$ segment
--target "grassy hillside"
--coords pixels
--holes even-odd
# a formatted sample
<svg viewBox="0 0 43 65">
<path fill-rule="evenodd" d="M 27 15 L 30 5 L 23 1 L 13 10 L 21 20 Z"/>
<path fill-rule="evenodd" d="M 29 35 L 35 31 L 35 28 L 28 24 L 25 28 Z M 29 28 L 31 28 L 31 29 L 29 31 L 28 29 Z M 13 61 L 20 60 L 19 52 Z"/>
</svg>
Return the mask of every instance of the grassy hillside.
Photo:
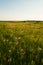
<svg viewBox="0 0 43 65">
<path fill-rule="evenodd" d="M 43 22 L 0 22 L 0 65 L 43 65 Z"/>
</svg>

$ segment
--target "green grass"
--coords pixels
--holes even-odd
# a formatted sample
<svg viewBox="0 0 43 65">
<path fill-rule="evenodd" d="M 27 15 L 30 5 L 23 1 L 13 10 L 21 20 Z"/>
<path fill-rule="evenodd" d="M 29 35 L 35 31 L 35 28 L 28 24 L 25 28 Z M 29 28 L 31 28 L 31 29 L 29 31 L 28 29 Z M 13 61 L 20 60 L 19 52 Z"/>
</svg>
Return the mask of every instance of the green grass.
<svg viewBox="0 0 43 65">
<path fill-rule="evenodd" d="M 12 22 L 14 23 L 10 22 L 0 22 L 0 65 L 43 65 L 43 22 L 37 22 L 39 23 L 35 22 Z"/>
</svg>

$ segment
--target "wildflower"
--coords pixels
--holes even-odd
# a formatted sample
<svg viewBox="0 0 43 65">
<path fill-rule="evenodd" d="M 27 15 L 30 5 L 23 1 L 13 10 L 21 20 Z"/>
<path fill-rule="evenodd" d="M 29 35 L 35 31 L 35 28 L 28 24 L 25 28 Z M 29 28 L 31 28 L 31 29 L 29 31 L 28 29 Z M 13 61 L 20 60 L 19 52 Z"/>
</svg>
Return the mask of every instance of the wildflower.
<svg viewBox="0 0 43 65">
<path fill-rule="evenodd" d="M 21 49 L 21 53 L 23 50 L 24 49 Z"/>
<path fill-rule="evenodd" d="M 11 62 L 13 60 L 10 58 L 9 57 L 8 62 Z"/>
<path fill-rule="evenodd" d="M 16 45 L 18 45 L 18 41 L 17 40 Z"/>
<path fill-rule="evenodd" d="M 25 53 L 25 52 L 22 48 L 20 51 L 23 56 Z"/>
<path fill-rule="evenodd" d="M 18 37 L 18 39 L 21 39 L 21 37 Z"/>
<path fill-rule="evenodd" d="M 11 50 L 8 51 L 11 52 Z"/>
<path fill-rule="evenodd" d="M 39 46 L 38 48 L 39 52 L 41 49 Z"/>
<path fill-rule="evenodd" d="M 3 42 L 7 41 L 5 40 L 4 38 Z"/>
</svg>

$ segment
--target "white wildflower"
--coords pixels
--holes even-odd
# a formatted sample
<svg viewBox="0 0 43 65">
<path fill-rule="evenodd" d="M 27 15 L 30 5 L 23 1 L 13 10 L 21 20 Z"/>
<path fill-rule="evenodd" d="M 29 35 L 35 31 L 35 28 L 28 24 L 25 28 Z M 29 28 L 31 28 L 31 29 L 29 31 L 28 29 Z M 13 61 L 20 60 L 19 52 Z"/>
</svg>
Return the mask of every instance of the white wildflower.
<svg viewBox="0 0 43 65">
<path fill-rule="evenodd" d="M 11 52 L 11 50 L 8 51 Z"/>
<path fill-rule="evenodd" d="M 39 46 L 38 48 L 39 52 L 41 49 Z"/>
<path fill-rule="evenodd" d="M 21 55 L 24 55 L 25 53 L 25 52 L 22 48 L 20 51 Z"/>
<path fill-rule="evenodd" d="M 18 39 L 21 39 L 21 37 L 18 37 Z"/>
<path fill-rule="evenodd" d="M 10 58 L 9 57 L 8 62 L 11 62 L 13 60 Z"/>
<path fill-rule="evenodd" d="M 21 52 L 25 50 L 21 49 Z"/>
</svg>

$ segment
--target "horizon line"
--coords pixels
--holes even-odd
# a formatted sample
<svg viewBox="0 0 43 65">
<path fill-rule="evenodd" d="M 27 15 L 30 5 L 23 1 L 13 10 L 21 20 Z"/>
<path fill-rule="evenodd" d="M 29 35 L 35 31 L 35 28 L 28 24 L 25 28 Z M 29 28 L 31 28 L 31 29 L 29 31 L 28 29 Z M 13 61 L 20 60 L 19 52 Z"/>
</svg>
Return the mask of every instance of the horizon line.
<svg viewBox="0 0 43 65">
<path fill-rule="evenodd" d="M 28 21 L 43 21 L 43 20 L 0 20 L 0 22 L 7 21 L 15 21 L 13 22 L 18 21 L 25 21 L 23 22 Z"/>
<path fill-rule="evenodd" d="M 0 19 L 0 21 L 43 21 L 43 19 Z"/>
</svg>

